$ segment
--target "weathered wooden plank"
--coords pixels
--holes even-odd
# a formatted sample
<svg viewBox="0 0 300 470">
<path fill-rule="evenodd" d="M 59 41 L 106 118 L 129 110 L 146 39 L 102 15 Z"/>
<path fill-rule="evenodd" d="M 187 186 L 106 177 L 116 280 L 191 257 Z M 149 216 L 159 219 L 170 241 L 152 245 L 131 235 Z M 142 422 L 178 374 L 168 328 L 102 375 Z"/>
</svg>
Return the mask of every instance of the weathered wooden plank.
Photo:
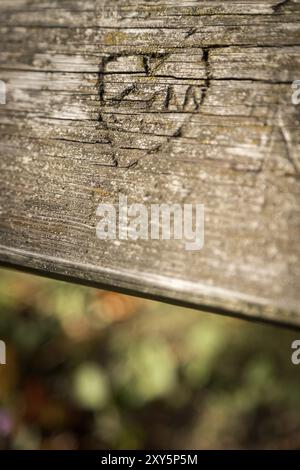
<svg viewBox="0 0 300 470">
<path fill-rule="evenodd" d="M 0 2 L 0 79 L 7 83 L 7 104 L 0 106 L 0 260 L 2 264 L 85 283 L 112 288 L 210 310 L 300 326 L 300 205 L 299 105 L 292 104 L 292 82 L 300 78 L 300 2 L 267 0 L 247 1 L 191 1 L 91 0 L 34 1 L 16 0 Z M 184 241 L 136 240 L 102 241 L 96 238 L 97 207 L 101 202 L 116 203 L 120 193 L 127 196 L 129 203 L 203 203 L 205 207 L 205 244 L 201 251 L 185 251 Z"/>
</svg>

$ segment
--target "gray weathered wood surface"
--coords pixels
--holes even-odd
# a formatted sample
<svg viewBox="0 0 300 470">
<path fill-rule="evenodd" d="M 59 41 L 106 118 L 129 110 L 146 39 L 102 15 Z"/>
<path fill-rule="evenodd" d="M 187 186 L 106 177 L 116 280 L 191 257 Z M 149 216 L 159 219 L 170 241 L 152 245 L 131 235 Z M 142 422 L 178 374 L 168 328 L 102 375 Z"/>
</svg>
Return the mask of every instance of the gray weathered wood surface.
<svg viewBox="0 0 300 470">
<path fill-rule="evenodd" d="M 295 0 L 216 1 L 176 0 L 53 0 L 0 0 L 0 79 L 7 83 L 7 105 L 0 105 L 0 260 L 2 264 L 81 282 L 126 291 L 210 310 L 300 326 L 300 154 L 300 106 L 293 105 L 291 83 L 300 77 L 300 2 Z M 205 247 L 199 252 L 185 252 L 183 242 L 133 241 L 102 242 L 95 237 L 96 209 L 100 202 L 116 202 L 120 193 L 127 195 L 129 202 L 200 202 L 206 204 Z"/>
</svg>

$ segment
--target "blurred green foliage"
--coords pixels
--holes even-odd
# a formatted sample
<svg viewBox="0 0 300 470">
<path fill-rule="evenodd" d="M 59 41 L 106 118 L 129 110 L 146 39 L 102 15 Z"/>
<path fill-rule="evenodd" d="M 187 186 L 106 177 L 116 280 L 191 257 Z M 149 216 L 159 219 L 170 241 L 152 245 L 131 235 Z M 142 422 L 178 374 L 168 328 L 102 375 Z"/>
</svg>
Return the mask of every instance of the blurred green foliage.
<svg viewBox="0 0 300 470">
<path fill-rule="evenodd" d="M 300 448 L 300 368 L 291 364 L 291 342 L 300 335 L 290 330 L 208 314 L 88 288 L 2 270 L 0 274 L 0 338 L 7 343 L 7 365 L 0 365 L 0 447 L 18 449 L 84 449 L 197 448 Z"/>
</svg>

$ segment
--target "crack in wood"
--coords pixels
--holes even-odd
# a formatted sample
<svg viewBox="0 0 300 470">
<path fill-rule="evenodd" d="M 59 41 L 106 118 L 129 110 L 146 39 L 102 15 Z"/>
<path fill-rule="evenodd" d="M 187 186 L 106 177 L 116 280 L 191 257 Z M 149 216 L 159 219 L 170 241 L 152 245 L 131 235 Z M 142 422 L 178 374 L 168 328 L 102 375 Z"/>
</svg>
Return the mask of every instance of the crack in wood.
<svg viewBox="0 0 300 470">
<path fill-rule="evenodd" d="M 283 7 L 290 3 L 291 0 L 281 0 L 281 1 L 272 6 L 273 11 L 276 12 L 280 11 Z"/>
</svg>

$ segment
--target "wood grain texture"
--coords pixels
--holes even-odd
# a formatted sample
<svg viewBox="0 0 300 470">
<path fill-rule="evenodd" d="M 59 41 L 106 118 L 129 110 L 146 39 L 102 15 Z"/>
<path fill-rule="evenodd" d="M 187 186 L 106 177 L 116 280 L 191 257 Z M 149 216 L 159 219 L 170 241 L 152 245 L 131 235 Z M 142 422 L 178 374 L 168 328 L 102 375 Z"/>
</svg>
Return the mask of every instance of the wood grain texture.
<svg viewBox="0 0 300 470">
<path fill-rule="evenodd" d="M 300 2 L 295 0 L 218 1 L 174 0 L 59 0 L 1 0 L 0 5 L 0 79 L 7 83 L 7 104 L 0 106 L 0 258 L 2 265 L 13 266 L 52 276 L 197 307 L 202 309 L 300 326 L 300 153 L 300 106 L 293 105 L 291 83 L 300 78 Z M 96 238 L 96 208 L 100 202 L 117 202 L 119 193 L 127 195 L 129 202 L 160 203 L 203 203 L 205 207 L 205 246 L 200 252 L 187 252 L 182 241 L 101 241 Z"/>
</svg>

